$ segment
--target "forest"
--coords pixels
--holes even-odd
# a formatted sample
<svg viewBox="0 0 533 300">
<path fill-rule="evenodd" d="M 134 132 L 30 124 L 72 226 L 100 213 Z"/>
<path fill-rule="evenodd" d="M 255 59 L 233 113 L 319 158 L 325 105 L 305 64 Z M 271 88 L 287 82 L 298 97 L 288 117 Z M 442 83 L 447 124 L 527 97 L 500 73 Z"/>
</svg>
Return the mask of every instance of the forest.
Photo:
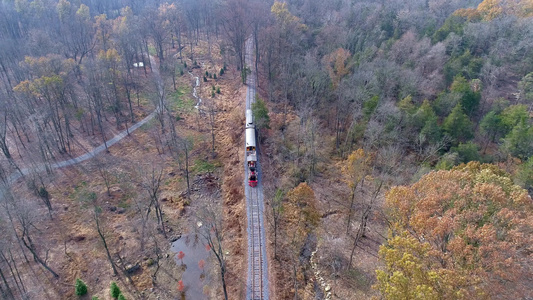
<svg viewBox="0 0 533 300">
<path fill-rule="evenodd" d="M 264 191 L 270 295 L 274 299 L 530 299 L 533 294 L 533 0 L 413 0 L 409 1 L 327 0 L 260 1 L 256 0 L 1 0 L 0 5 L 0 161 L 0 295 L 6 299 L 74 299 L 88 294 L 93 299 L 206 299 L 244 299 L 246 287 L 246 213 L 242 173 L 246 79 L 252 69 L 258 73 L 256 104 L 252 107 L 257 126 Z M 205 246 L 207 257 L 193 262 L 192 248 L 174 253 L 174 242 L 191 239 Z M 246 64 L 246 41 L 253 42 L 253 65 Z"/>
</svg>

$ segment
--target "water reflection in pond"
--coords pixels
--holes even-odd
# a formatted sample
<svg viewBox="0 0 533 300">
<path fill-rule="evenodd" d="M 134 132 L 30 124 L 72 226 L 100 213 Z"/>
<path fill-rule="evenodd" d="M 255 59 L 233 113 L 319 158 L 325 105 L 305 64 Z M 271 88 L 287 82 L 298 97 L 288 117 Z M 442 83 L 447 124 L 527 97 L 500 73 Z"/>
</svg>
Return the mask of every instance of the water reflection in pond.
<svg viewBox="0 0 533 300">
<path fill-rule="evenodd" d="M 205 242 L 202 238 L 195 234 L 184 235 L 173 243 L 172 242 L 171 250 L 174 254 L 174 258 L 178 267 L 183 269 L 182 280 L 185 296 L 183 299 L 197 300 L 207 299 L 206 294 L 209 283 L 207 270 L 210 266 L 208 260 L 211 250 L 205 246 Z"/>
</svg>

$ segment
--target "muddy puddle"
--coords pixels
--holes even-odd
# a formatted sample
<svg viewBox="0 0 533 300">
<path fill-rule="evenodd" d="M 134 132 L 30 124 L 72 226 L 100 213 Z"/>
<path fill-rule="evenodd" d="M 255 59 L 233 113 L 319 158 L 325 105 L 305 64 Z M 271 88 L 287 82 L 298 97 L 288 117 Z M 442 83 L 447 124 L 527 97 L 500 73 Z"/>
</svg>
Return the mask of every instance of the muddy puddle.
<svg viewBox="0 0 533 300">
<path fill-rule="evenodd" d="M 209 291 L 209 286 L 210 280 L 208 275 L 208 271 L 211 266 L 209 262 L 209 258 L 211 251 L 206 245 L 205 241 L 199 236 L 195 234 L 191 234 L 185 235 L 171 244 L 171 250 L 174 254 L 174 258 L 178 267 L 184 270 L 181 280 L 183 285 L 181 288 L 183 290 L 181 300 L 201 300 L 208 299 L 206 295 Z M 178 290 L 180 288 L 178 282 Z"/>
</svg>

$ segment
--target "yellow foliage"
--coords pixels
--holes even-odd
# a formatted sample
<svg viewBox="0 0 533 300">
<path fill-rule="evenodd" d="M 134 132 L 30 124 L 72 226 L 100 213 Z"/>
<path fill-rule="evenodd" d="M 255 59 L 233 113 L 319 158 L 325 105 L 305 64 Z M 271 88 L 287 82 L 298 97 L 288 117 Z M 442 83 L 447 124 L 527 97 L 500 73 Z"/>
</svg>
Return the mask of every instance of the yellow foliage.
<svg viewBox="0 0 533 300">
<path fill-rule="evenodd" d="M 317 226 L 319 221 L 319 215 L 316 206 L 316 200 L 313 189 L 305 182 L 300 184 L 296 187 L 288 192 L 287 196 L 289 200 L 289 204 L 293 207 L 292 211 L 304 217 L 302 220 L 305 227 L 313 228 Z"/>
<path fill-rule="evenodd" d="M 22 13 L 28 10 L 29 4 L 28 0 L 15 0 L 14 2 L 15 6 L 15 10 L 19 13 Z"/>
<path fill-rule="evenodd" d="M 76 14 L 80 20 L 82 20 L 86 22 L 89 22 L 90 20 L 90 11 L 89 7 L 84 4 L 81 4 L 79 8 L 76 12 Z"/>
<path fill-rule="evenodd" d="M 345 161 L 342 162 L 341 169 L 342 174 L 345 176 L 345 181 L 353 190 L 358 184 L 358 183 L 370 173 L 370 166 L 373 159 L 373 156 L 360 148 L 352 152 Z"/>
<path fill-rule="evenodd" d="M 324 57 L 325 64 L 333 83 L 334 87 L 337 87 L 343 77 L 349 73 L 348 59 L 352 56 L 349 51 L 343 48 L 338 48 L 338 49 Z"/>
<path fill-rule="evenodd" d="M 459 16 L 467 18 L 468 21 L 476 21 L 481 19 L 481 12 L 474 8 L 463 8 L 454 12 L 454 14 Z"/>
<path fill-rule="evenodd" d="M 69 1 L 63 0 L 59 0 L 56 6 L 56 8 L 59 18 L 61 22 L 65 22 L 66 19 L 70 14 L 71 7 L 71 3 Z"/>
<path fill-rule="evenodd" d="M 117 69 L 117 64 L 120 62 L 121 58 L 117 50 L 113 48 L 111 48 L 106 51 L 102 50 L 99 51 L 98 56 L 97 56 L 99 60 L 106 64 L 106 65 L 111 72 L 118 72 Z"/>
<path fill-rule="evenodd" d="M 101 14 L 94 17 L 95 20 L 94 25 L 95 30 L 96 28 L 96 32 L 95 36 L 99 42 L 102 46 L 107 45 L 107 44 L 111 37 L 111 21 L 107 19 L 107 15 L 105 14 Z"/>
<path fill-rule="evenodd" d="M 30 81 L 26 80 L 24 80 L 14 87 L 13 90 L 17 93 L 25 94 L 27 95 L 31 94 Z"/>
<path fill-rule="evenodd" d="M 130 8 L 132 7 L 127 6 L 121 9 L 121 16 L 128 17 L 133 17 L 134 14 L 132 9 Z"/>
<path fill-rule="evenodd" d="M 520 3 L 522 3 L 522 5 L 521 9 L 523 13 L 522 17 L 529 17 L 533 16 L 533 0 L 524 0 Z"/>
<path fill-rule="evenodd" d="M 44 76 L 40 78 L 36 79 L 30 84 L 30 88 L 34 95 L 39 96 L 43 96 L 49 100 L 54 99 L 60 99 L 59 95 L 61 94 L 64 85 L 61 77 L 57 75 L 51 76 Z M 53 96 L 55 92 L 55 97 Z"/>
<path fill-rule="evenodd" d="M 380 256 L 386 261 L 386 270 L 377 270 L 377 278 L 378 282 L 375 287 L 387 299 L 443 299 L 444 294 L 434 289 L 435 284 L 436 285 L 443 280 L 437 272 L 432 271 L 428 263 L 428 258 L 431 247 L 426 243 L 421 243 L 405 231 L 400 235 L 389 239 L 387 245 L 382 245 L 379 252 Z"/>
<path fill-rule="evenodd" d="M 501 4 L 501 0 L 485 0 L 479 4 L 477 9 L 484 18 L 486 20 L 491 20 L 499 16 L 503 11 Z"/>
<path fill-rule="evenodd" d="M 299 18 L 295 16 L 290 13 L 287 7 L 287 3 L 283 2 L 275 1 L 271 8 L 272 13 L 283 30 L 285 30 L 289 27 L 293 27 L 304 29 L 307 27 L 301 23 Z"/>
<path fill-rule="evenodd" d="M 476 11 L 484 20 L 491 20 L 503 14 L 516 16 L 525 18 L 533 16 L 533 0 L 509 0 L 505 1 L 499 0 L 485 0 L 479 4 L 475 12 L 471 9 L 462 9 L 457 11 L 456 14 L 468 17 L 470 19 L 477 19 Z"/>
<path fill-rule="evenodd" d="M 411 186 L 394 187 L 386 194 L 386 208 L 392 227 L 387 244 L 381 248 L 380 254 L 386 265 L 384 270 L 377 271 L 378 279 L 377 289 L 388 299 L 426 299 L 487 298 L 505 294 L 512 297 L 521 298 L 524 292 L 516 281 L 527 276 L 527 269 L 522 267 L 528 264 L 527 253 L 533 252 L 533 203 L 526 191 L 515 185 L 506 173 L 491 165 L 473 162 L 447 171 L 441 171 L 429 173 Z"/>
<path fill-rule="evenodd" d="M 299 185 L 287 193 L 288 202 L 284 206 L 284 213 L 287 224 L 287 236 L 292 249 L 295 253 L 299 253 L 308 234 L 316 228 L 320 220 L 320 216 L 316 207 L 316 201 L 314 192 L 310 186 L 305 183 L 300 183 Z"/>
<path fill-rule="evenodd" d="M 20 63 L 20 65 L 28 70 L 31 74 L 33 78 L 38 77 L 56 75 L 67 73 L 74 69 L 77 65 L 73 59 L 66 59 L 58 55 L 48 55 L 43 57 L 34 57 L 26 56 L 23 62 Z"/>
<path fill-rule="evenodd" d="M 417 109 L 413 102 L 412 97 L 411 95 L 408 95 L 399 102 L 398 103 L 398 108 L 402 111 L 407 113 L 411 115 L 415 113 Z"/>
</svg>

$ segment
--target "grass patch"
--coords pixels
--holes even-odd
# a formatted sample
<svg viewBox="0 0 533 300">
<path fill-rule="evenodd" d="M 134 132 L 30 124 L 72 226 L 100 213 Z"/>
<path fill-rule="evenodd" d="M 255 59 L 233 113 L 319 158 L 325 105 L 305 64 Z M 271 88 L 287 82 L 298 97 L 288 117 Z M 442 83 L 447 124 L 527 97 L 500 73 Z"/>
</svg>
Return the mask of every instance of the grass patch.
<svg viewBox="0 0 533 300">
<path fill-rule="evenodd" d="M 73 186 L 73 191 L 69 194 L 69 198 L 72 200 L 79 200 L 79 197 L 80 193 L 84 191 L 86 186 L 87 186 L 87 182 L 85 181 L 81 181 L 81 182 Z"/>
<path fill-rule="evenodd" d="M 130 206 L 130 202 L 129 204 L 127 200 L 124 196 L 119 202 L 117 206 L 121 208 L 128 209 Z"/>
<path fill-rule="evenodd" d="M 81 207 L 85 209 L 89 207 L 97 198 L 97 196 L 95 192 L 92 192 L 86 189 L 82 189 L 77 195 L 77 199 L 82 203 Z"/>
<path fill-rule="evenodd" d="M 196 106 L 195 100 L 189 97 L 185 97 L 183 96 L 189 93 L 188 89 L 184 87 L 179 87 L 177 90 L 171 93 L 169 99 L 170 109 L 173 111 L 183 112 L 186 113 L 191 112 L 194 108 L 195 104 Z"/>
<path fill-rule="evenodd" d="M 198 173 L 211 173 L 218 167 L 220 167 L 220 162 L 216 161 L 212 162 L 207 162 L 209 161 L 198 159 L 200 160 L 195 160 L 194 165 L 192 169 L 193 172 Z"/>
<path fill-rule="evenodd" d="M 154 56 L 158 53 L 157 52 L 154 46 L 150 45 L 148 45 L 148 50 L 150 55 Z"/>
<path fill-rule="evenodd" d="M 356 268 L 352 268 L 354 269 L 350 269 L 345 272 L 345 278 L 354 286 L 358 289 L 364 290 L 367 291 L 371 285 L 371 283 L 364 272 Z"/>
<path fill-rule="evenodd" d="M 154 93 L 142 93 L 141 95 L 140 93 L 139 101 L 137 101 L 137 98 L 132 98 L 132 103 L 136 104 L 134 105 L 140 104 L 141 107 L 146 107 L 151 104 L 153 105 L 153 101 L 149 100 L 158 97 L 158 95 Z"/>
<path fill-rule="evenodd" d="M 147 131 L 154 127 L 155 126 L 157 126 L 158 122 L 160 122 L 155 117 L 153 118 L 138 128 L 142 131 Z"/>
<path fill-rule="evenodd" d="M 77 193 L 83 188 L 87 186 L 87 182 L 83 180 L 83 181 L 80 182 L 79 185 L 77 183 L 74 187 L 74 192 Z"/>
</svg>

